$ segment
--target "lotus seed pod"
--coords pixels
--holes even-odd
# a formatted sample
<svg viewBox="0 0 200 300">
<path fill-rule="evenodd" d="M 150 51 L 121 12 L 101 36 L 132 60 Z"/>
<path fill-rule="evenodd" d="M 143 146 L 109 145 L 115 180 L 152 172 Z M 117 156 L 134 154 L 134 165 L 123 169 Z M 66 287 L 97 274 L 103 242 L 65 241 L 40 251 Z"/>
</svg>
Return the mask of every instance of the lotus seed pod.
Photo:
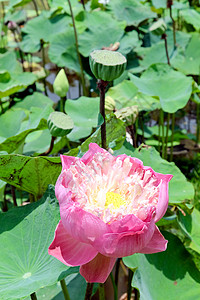
<svg viewBox="0 0 200 300">
<path fill-rule="evenodd" d="M 67 115 L 61 112 L 57 112 L 55 111 L 50 114 L 48 119 L 47 122 L 49 130 L 52 136 L 57 137 L 65 136 L 66 135 L 70 133 L 73 128 L 74 124 L 73 121 L 70 116 Z"/>
<path fill-rule="evenodd" d="M 93 50 L 95 51 L 91 52 L 89 57 L 90 63 L 90 67 L 95 77 L 104 81 L 112 81 L 120 76 L 124 71 L 126 67 L 127 60 L 126 59 L 121 53 L 113 51 L 105 50 Z"/>
<path fill-rule="evenodd" d="M 61 69 L 57 75 L 53 84 L 53 88 L 55 93 L 56 94 L 60 97 L 62 98 L 67 96 L 66 95 L 69 89 L 69 83 L 66 75 L 64 69 Z"/>
</svg>

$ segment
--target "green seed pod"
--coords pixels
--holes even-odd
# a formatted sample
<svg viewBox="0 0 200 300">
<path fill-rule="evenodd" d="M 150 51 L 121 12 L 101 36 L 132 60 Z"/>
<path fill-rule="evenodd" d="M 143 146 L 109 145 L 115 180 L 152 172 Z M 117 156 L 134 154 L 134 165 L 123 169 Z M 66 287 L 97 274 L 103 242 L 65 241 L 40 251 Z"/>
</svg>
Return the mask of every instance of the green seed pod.
<svg viewBox="0 0 200 300">
<path fill-rule="evenodd" d="M 66 95 L 69 89 L 69 83 L 66 75 L 64 69 L 61 69 L 57 75 L 53 84 L 53 88 L 55 93 L 56 94 L 60 97 L 62 98 L 67 96 Z"/>
<path fill-rule="evenodd" d="M 160 36 L 165 33 L 165 32 L 167 28 L 166 24 L 163 19 L 160 19 L 154 23 L 150 26 L 149 31 L 156 35 Z"/>
<path fill-rule="evenodd" d="M 91 70 L 96 78 L 105 81 L 112 81 L 120 76 L 124 71 L 126 67 L 127 60 L 126 59 L 121 53 L 113 51 L 105 50 L 93 50 L 95 51 L 91 52 L 89 57 L 90 65 Z"/>
<path fill-rule="evenodd" d="M 52 136 L 57 137 L 65 136 L 66 135 L 70 133 L 73 128 L 74 124 L 73 121 L 70 116 L 67 115 L 61 112 L 59 112 L 55 111 L 50 114 L 48 119 L 47 122 L 49 130 Z"/>
</svg>

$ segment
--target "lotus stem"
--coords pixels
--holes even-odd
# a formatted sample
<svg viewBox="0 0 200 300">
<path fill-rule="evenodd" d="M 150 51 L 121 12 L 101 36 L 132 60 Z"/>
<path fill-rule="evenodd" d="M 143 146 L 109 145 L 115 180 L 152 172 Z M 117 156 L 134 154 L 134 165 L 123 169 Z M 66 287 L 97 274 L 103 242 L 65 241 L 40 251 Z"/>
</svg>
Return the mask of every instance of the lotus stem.
<svg viewBox="0 0 200 300">
<path fill-rule="evenodd" d="M 131 298 L 132 288 L 131 284 L 134 272 L 130 269 L 128 271 L 128 280 L 127 295 L 127 300 L 130 300 Z"/>
<path fill-rule="evenodd" d="M 176 48 L 176 30 L 175 21 L 172 15 L 172 9 L 173 1 L 169 0 L 168 1 L 167 7 L 169 8 L 170 13 L 170 17 L 172 21 L 173 31 L 173 35 L 174 49 Z"/>
<path fill-rule="evenodd" d="M 46 75 L 45 68 L 46 61 L 45 58 L 45 53 L 44 46 L 45 42 L 41 39 L 40 41 L 42 56 L 42 66 L 44 70 L 44 71 Z M 47 91 L 46 85 L 46 81 L 44 77 L 43 81 L 45 93 L 46 96 L 48 96 Z"/>
<path fill-rule="evenodd" d="M 165 141 L 164 126 L 164 113 L 162 109 L 160 111 L 160 120 L 162 128 L 162 158 L 164 158 L 165 154 Z"/>
<path fill-rule="evenodd" d="M 100 113 L 102 116 L 104 121 L 102 125 L 101 126 L 101 138 L 102 148 L 106 149 L 106 128 L 105 111 L 105 91 L 108 84 L 108 81 L 98 80 L 97 85 L 99 89 L 100 93 Z"/>
<path fill-rule="evenodd" d="M 87 283 L 87 286 L 84 300 L 90 300 L 92 296 L 93 287 L 94 283 Z"/>
<path fill-rule="evenodd" d="M 166 132 L 165 147 L 165 155 L 164 156 L 166 160 L 167 158 L 167 149 L 168 139 L 169 129 L 170 117 L 170 113 L 168 113 L 167 118 L 167 128 Z"/>
<path fill-rule="evenodd" d="M 40 156 L 46 156 L 53 150 L 55 139 L 56 141 L 56 137 L 52 136 L 51 139 L 50 145 L 49 149 L 41 154 L 37 155 Z"/>
<path fill-rule="evenodd" d="M 160 154 L 161 151 L 161 120 L 159 116 L 158 120 L 159 118 L 158 123 L 158 150 Z"/>
<path fill-rule="evenodd" d="M 174 135 L 175 121 L 175 113 L 173 113 L 172 116 L 172 129 L 171 144 L 170 157 L 170 161 L 174 160 L 173 159 L 173 145 Z"/>
<path fill-rule="evenodd" d="M 105 284 L 101 283 L 99 285 L 99 300 L 105 300 L 105 294 L 104 285 Z"/>
<path fill-rule="evenodd" d="M 60 281 L 60 282 L 62 290 L 64 297 L 65 300 L 70 300 L 69 292 L 68 291 L 65 280 L 63 279 L 61 280 Z"/>
<path fill-rule="evenodd" d="M 16 197 L 15 190 L 14 186 L 11 185 L 11 190 L 13 201 L 14 206 L 19 206 L 17 204 Z"/>
<path fill-rule="evenodd" d="M 197 116 L 196 114 L 197 126 L 196 136 L 196 140 L 197 146 L 199 144 L 200 132 L 200 105 L 198 102 L 197 107 Z"/>
<path fill-rule="evenodd" d="M 116 283 L 115 285 L 115 280 L 114 280 L 112 272 L 111 271 L 110 276 L 112 282 L 114 293 L 114 300 L 118 300 L 118 289 Z"/>
<path fill-rule="evenodd" d="M 37 297 L 35 292 L 31 294 L 30 297 L 32 300 L 37 300 Z"/>
<path fill-rule="evenodd" d="M 120 267 L 120 262 L 121 258 L 118 258 L 116 262 L 115 269 L 115 285 L 118 286 L 119 271 Z"/>
<path fill-rule="evenodd" d="M 65 103 L 67 99 L 65 98 L 67 97 L 61 97 L 60 100 L 60 111 L 64 113 L 65 113 Z"/>
<path fill-rule="evenodd" d="M 167 38 L 167 34 L 165 33 L 163 34 L 161 39 L 164 39 L 165 44 L 165 48 L 166 54 L 168 65 L 171 65 L 170 62 L 168 50 Z"/>
<path fill-rule="evenodd" d="M 39 16 L 39 14 L 37 4 L 35 0 L 32 0 L 33 2 L 36 13 L 37 16 Z"/>
<path fill-rule="evenodd" d="M 75 43 L 77 55 L 78 58 L 81 71 L 81 79 L 83 91 L 83 95 L 86 96 L 87 92 L 86 94 L 85 80 L 84 75 L 82 62 L 78 47 L 78 37 L 76 28 L 75 23 L 75 21 L 72 8 L 70 0 L 67 0 L 69 5 L 71 15 L 73 26 L 75 39 Z"/>
</svg>

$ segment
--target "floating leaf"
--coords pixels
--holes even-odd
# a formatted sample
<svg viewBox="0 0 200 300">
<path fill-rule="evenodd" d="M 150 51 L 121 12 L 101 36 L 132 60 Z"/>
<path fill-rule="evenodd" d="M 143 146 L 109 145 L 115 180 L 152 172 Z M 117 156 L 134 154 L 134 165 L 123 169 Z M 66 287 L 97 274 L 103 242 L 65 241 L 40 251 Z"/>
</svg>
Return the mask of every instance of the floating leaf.
<svg viewBox="0 0 200 300">
<path fill-rule="evenodd" d="M 150 7 L 147 6 L 140 3 L 139 1 L 135 0 L 123 0 L 123 2 L 120 0 L 116 0 L 114 1 L 110 1 L 109 5 L 111 8 L 115 16 L 116 16 L 118 20 L 125 20 L 128 26 L 133 25 L 133 26 L 137 26 L 143 21 L 147 19 L 156 17 L 156 14 L 151 11 Z"/>
<path fill-rule="evenodd" d="M 104 47 L 108 47 L 116 42 L 120 40 L 124 33 L 125 24 L 124 22 L 120 22 L 116 20 L 109 14 L 105 12 L 101 11 L 94 11 L 90 13 L 86 13 L 86 18 L 85 22 L 88 29 L 82 33 L 79 37 L 79 50 L 82 55 L 86 57 L 94 50 L 102 49 Z M 104 26 L 101 25 L 104 24 Z"/>
<path fill-rule="evenodd" d="M 189 99 L 192 92 L 192 78 L 187 77 L 183 74 L 177 71 L 175 71 L 169 66 L 165 64 L 155 64 L 151 66 L 144 72 L 140 78 L 137 77 L 130 74 L 130 78 L 132 82 L 136 85 L 139 90 L 143 93 L 150 96 L 159 96 L 162 109 L 166 112 L 173 113 L 182 108 L 186 105 Z"/>
<path fill-rule="evenodd" d="M 5 213 L 0 215 L 0 229 L 1 233 L 0 238 L 0 251 L 1 255 L 0 266 L 0 298 L 3 300 L 14 299 L 27 296 L 45 285 L 51 285 L 67 276 L 69 268 L 53 257 L 48 254 L 48 248 L 53 239 L 55 229 L 60 218 L 59 211 L 59 207 L 54 192 L 53 188 L 50 188 L 41 200 L 36 203 L 30 204 L 25 206 L 12 209 Z"/>
<path fill-rule="evenodd" d="M 182 10 L 181 9 L 180 14 L 187 23 L 193 25 L 196 30 L 198 31 L 200 28 L 200 16 L 199 12 L 194 9 L 190 8 L 186 9 Z"/>
<path fill-rule="evenodd" d="M 137 268 L 133 276 L 132 285 L 140 290 L 140 300 L 154 300 L 167 299 L 165 300 L 177 299 L 177 295 L 180 300 L 191 300 L 198 299 L 200 292 L 200 273 L 192 260 L 192 256 L 188 253 L 179 239 L 171 233 L 165 232 L 164 235 L 168 242 L 167 250 L 160 253 L 144 255 L 145 254 L 136 254 L 122 259 L 125 265 L 132 269 Z"/>
<path fill-rule="evenodd" d="M 139 92 L 138 94 L 138 89 L 135 84 L 131 81 L 127 80 L 123 81 L 117 85 L 109 89 L 109 90 L 106 95 L 111 97 L 115 100 L 117 109 L 125 108 L 126 107 L 133 106 L 137 105 L 140 112 L 141 111 L 150 111 L 160 107 L 160 104 L 158 100 L 154 98 L 141 93 Z"/>
<path fill-rule="evenodd" d="M 12 154 L 10 155 L 0 155 L 0 179 L 7 182 L 20 189 L 28 192 L 34 194 L 38 199 L 42 196 L 44 192 L 47 188 L 49 184 L 55 184 L 56 181 L 61 171 L 61 161 L 59 157 L 31 157 L 19 155 Z"/>
<path fill-rule="evenodd" d="M 65 106 L 65 110 L 67 114 L 71 117 L 74 123 L 74 127 L 72 131 L 68 136 L 69 139 L 73 141 L 77 140 L 81 138 L 86 137 L 91 134 L 92 128 L 96 128 L 98 123 L 99 105 L 99 98 L 91 98 L 83 96 L 76 100 L 67 100 Z"/>
<path fill-rule="evenodd" d="M 180 71 L 187 75 L 198 75 L 200 70 L 200 57 L 199 53 L 200 45 L 200 35 L 197 33 L 193 33 L 191 39 L 186 48 L 185 51 L 179 51 L 179 53 L 172 61 L 173 66 Z"/>
<path fill-rule="evenodd" d="M 185 233 L 188 238 L 188 241 L 186 242 L 186 246 L 199 253 L 200 253 L 200 238 L 199 234 L 200 226 L 200 211 L 195 208 L 194 209 L 191 214 L 182 215 L 182 213 L 179 214 L 179 224 Z"/>
<path fill-rule="evenodd" d="M 140 158 L 145 166 L 151 166 L 154 171 L 165 174 L 172 174 L 173 176 L 172 180 L 169 183 L 169 203 L 173 205 L 174 204 L 179 204 L 185 201 L 190 200 L 194 198 L 194 189 L 193 185 L 189 182 L 187 180 L 183 173 L 179 169 L 173 162 L 169 162 L 161 158 L 158 152 L 153 148 L 143 148 L 139 151 L 135 149 L 129 144 L 125 143 L 123 147 L 119 150 L 115 152 L 115 155 L 122 154 L 131 155 L 129 156 Z"/>
</svg>

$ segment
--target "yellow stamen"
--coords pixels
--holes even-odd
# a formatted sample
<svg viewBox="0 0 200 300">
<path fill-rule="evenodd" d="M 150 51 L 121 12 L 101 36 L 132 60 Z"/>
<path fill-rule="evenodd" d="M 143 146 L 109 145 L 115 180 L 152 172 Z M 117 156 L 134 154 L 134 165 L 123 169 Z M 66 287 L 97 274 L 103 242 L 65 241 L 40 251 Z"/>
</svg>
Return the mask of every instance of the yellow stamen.
<svg viewBox="0 0 200 300">
<path fill-rule="evenodd" d="M 110 204 L 114 204 L 113 205 L 115 209 L 120 208 L 120 206 L 125 205 L 125 200 L 124 202 L 120 194 L 113 192 L 108 192 L 106 193 L 106 197 L 105 208 L 107 208 Z"/>
</svg>

